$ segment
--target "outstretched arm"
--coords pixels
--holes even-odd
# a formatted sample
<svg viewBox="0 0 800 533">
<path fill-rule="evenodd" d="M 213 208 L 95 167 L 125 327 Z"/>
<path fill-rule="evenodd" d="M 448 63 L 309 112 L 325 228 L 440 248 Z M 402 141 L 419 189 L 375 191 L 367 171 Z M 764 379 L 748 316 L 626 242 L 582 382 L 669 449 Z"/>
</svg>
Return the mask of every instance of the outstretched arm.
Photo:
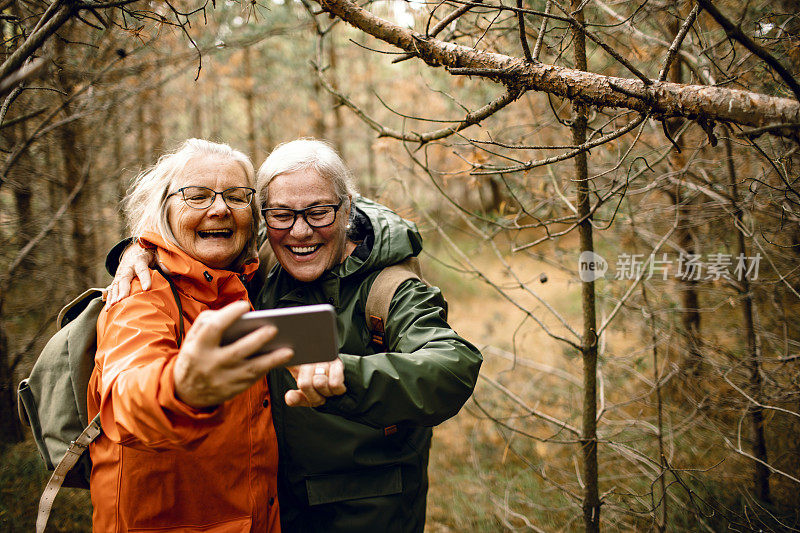
<svg viewBox="0 0 800 533">
<path fill-rule="evenodd" d="M 344 369 L 345 394 L 328 400 L 319 410 L 353 419 L 372 426 L 379 427 L 405 422 L 421 425 L 433 426 L 455 415 L 470 396 L 475 386 L 483 357 L 476 348 L 450 328 L 445 319 L 445 303 L 438 288 L 430 287 L 414 279 L 402 284 L 392 300 L 386 326 L 386 343 L 390 351 L 365 356 L 340 354 Z"/>
<path fill-rule="evenodd" d="M 100 317 L 96 367 L 90 383 L 90 411 L 92 403 L 100 414 L 104 431 L 113 441 L 155 449 L 167 449 L 187 446 L 206 435 L 209 430 L 219 422 L 219 406 L 246 390 L 273 368 L 286 363 L 292 356 L 291 350 L 285 348 L 253 357 L 258 348 L 275 335 L 274 327 L 261 328 L 229 345 L 220 346 L 222 331 L 251 307 L 243 301 L 233 303 L 217 311 L 206 311 L 200 314 L 188 332 L 179 350 L 174 329 L 175 317 L 170 316 L 165 305 L 153 305 L 151 299 L 142 300 L 140 292 L 114 306 Z M 153 288 L 154 293 L 165 292 L 164 301 L 172 297 L 167 287 Z"/>
</svg>

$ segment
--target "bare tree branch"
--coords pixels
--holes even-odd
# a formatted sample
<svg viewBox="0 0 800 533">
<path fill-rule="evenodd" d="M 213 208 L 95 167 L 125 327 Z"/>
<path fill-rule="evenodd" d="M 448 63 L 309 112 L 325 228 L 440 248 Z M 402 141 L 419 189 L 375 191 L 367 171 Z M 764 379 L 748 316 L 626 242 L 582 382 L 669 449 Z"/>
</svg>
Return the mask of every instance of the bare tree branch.
<svg viewBox="0 0 800 533">
<path fill-rule="evenodd" d="M 468 113 L 460 122 L 449 127 L 425 133 L 407 132 L 401 132 L 387 128 L 370 117 L 346 96 L 335 89 L 322 73 L 321 69 L 317 68 L 318 75 L 323 87 L 331 94 L 338 99 L 340 103 L 351 109 L 359 118 L 377 132 L 379 137 L 388 137 L 409 142 L 424 144 L 450 136 L 482 121 L 505 107 L 518 98 L 519 94 L 507 92 L 495 100 L 476 110 Z"/>
<path fill-rule="evenodd" d="M 641 80 L 613 77 L 552 65 L 526 62 L 520 59 L 496 53 L 479 51 L 474 49 L 425 37 L 417 32 L 403 28 L 378 17 L 349 0 L 318 0 L 323 8 L 357 28 L 381 40 L 418 56 L 430 65 L 454 68 L 488 69 L 487 77 L 520 91 L 537 90 L 590 105 L 630 109 L 653 114 L 659 118 L 676 117 L 730 122 L 757 127 L 767 126 L 775 123 L 800 122 L 800 101 L 733 89 L 662 82 L 655 82 L 648 86 Z"/>
<path fill-rule="evenodd" d="M 87 167 L 80 179 L 68 196 L 62 205 L 42 230 L 22 248 L 11 263 L 6 272 L 4 277 L 0 281 L 0 294 L 5 294 L 17 268 L 37 245 L 52 231 L 82 190 L 88 179 L 89 173 Z"/>
<path fill-rule="evenodd" d="M 800 85 L 786 68 L 773 56 L 765 49 L 759 45 L 743 32 L 715 7 L 710 0 L 698 0 L 698 4 L 721 26 L 730 37 L 738 42 L 766 63 L 777 72 L 792 91 L 797 99 L 800 100 Z"/>
<path fill-rule="evenodd" d="M 61 5 L 48 21 L 30 35 L 20 47 L 0 65 L 0 79 L 3 83 L 16 71 L 22 67 L 25 62 L 36 50 L 40 48 L 44 41 L 57 31 L 74 14 L 74 10 L 71 5 L 62 3 L 60 0 L 56 0 L 55 4 Z"/>
</svg>

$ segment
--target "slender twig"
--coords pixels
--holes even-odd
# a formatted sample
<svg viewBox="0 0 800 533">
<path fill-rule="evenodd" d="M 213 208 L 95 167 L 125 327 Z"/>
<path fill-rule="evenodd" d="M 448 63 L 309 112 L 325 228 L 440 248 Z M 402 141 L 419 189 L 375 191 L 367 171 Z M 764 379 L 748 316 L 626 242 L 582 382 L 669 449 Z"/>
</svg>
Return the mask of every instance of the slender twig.
<svg viewBox="0 0 800 533">
<path fill-rule="evenodd" d="M 568 18 L 573 28 L 581 33 L 603 49 L 607 53 L 643 82 L 645 86 L 649 86 L 653 81 L 634 65 L 613 48 L 604 42 L 598 37 L 588 30 L 585 23 L 579 20 L 565 9 L 557 2 L 556 5 Z"/>
<path fill-rule="evenodd" d="M 532 360 L 520 357 L 516 354 L 509 352 L 498 347 L 489 345 L 481 348 L 481 352 L 485 354 L 490 353 L 494 355 L 499 356 L 507 360 L 514 362 L 541 372 L 547 373 L 558 377 L 568 382 L 572 385 L 578 388 L 582 388 L 583 384 L 581 379 L 561 369 L 557 368 Z"/>
<path fill-rule="evenodd" d="M 505 173 L 513 173 L 528 170 L 553 163 L 569 159 L 580 153 L 588 151 L 597 146 L 602 145 L 623 135 L 631 131 L 645 120 L 646 115 L 641 115 L 621 128 L 613 132 L 586 143 L 568 152 L 548 158 L 540 160 L 527 162 L 518 166 L 501 168 L 490 168 L 484 171 L 475 171 L 472 175 L 479 175 Z"/>
<path fill-rule="evenodd" d="M 528 406 L 523 399 L 507 388 L 495 380 L 482 373 L 479 377 L 504 394 L 513 400 L 524 410 L 529 414 L 535 417 L 548 422 L 552 424 L 560 429 L 564 429 L 576 436 L 580 435 L 580 430 L 564 421 L 559 420 L 551 416 L 541 412 Z"/>
<path fill-rule="evenodd" d="M 495 100 L 476 110 L 469 113 L 462 119 L 452 126 L 433 131 L 422 133 L 396 131 L 385 127 L 362 110 L 346 96 L 333 87 L 329 80 L 322 74 L 322 70 L 317 67 L 318 76 L 323 87 L 331 94 L 338 99 L 340 103 L 352 110 L 359 118 L 377 132 L 379 137 L 388 137 L 409 142 L 424 144 L 450 136 L 480 122 L 493 115 L 517 99 L 520 94 L 510 91 L 505 93 Z"/>
<path fill-rule="evenodd" d="M 534 58 L 532 57 L 527 40 L 526 30 L 525 26 L 524 13 L 518 11 L 517 14 L 520 43 L 522 47 L 523 53 L 525 60 L 529 62 L 533 62 Z M 517 6 L 522 9 L 522 4 L 523 0 L 517 0 Z"/>
<path fill-rule="evenodd" d="M 12 357 L 10 359 L 9 370 L 13 372 L 23 359 L 32 349 L 41 336 L 50 326 L 55 320 L 57 316 L 50 316 L 47 320 L 43 320 L 39 325 L 38 329 L 25 346 Z"/>
<path fill-rule="evenodd" d="M 542 20 L 538 36 L 535 44 L 534 49 L 532 55 L 534 61 L 539 61 L 539 59 L 543 42 L 544 36 L 546 32 L 548 17 L 544 16 Z M 551 10 L 552 4 L 552 0 L 547 0 L 545 7 L 545 14 L 549 14 Z"/>
<path fill-rule="evenodd" d="M 6 121 L 0 122 L 0 129 L 3 129 L 19 123 L 23 122 L 40 115 L 48 109 L 44 107 Z"/>
<path fill-rule="evenodd" d="M 467 4 L 468 5 L 463 5 L 449 14 L 435 25 L 430 31 L 426 32 L 426 36 L 431 37 L 435 37 L 452 22 L 472 9 L 475 5 Z M 415 57 L 415 54 L 410 53 L 406 53 L 392 60 L 392 63 L 398 63 Z M 476 4 L 482 2 L 482 0 L 476 0 Z"/>
<path fill-rule="evenodd" d="M 728 36 L 741 44 L 752 53 L 761 59 L 776 71 L 793 92 L 796 99 L 800 100 L 800 85 L 786 68 L 768 51 L 754 41 L 715 7 L 710 0 L 697 0 L 700 5 L 725 31 Z"/>
<path fill-rule="evenodd" d="M 0 187 L 4 184 L 6 176 L 19 157 L 31 146 L 34 141 L 56 128 L 85 116 L 89 115 L 98 111 L 98 109 L 90 109 L 81 113 L 74 114 L 54 123 L 51 122 L 72 102 L 85 92 L 92 88 L 96 82 L 104 77 L 122 58 L 118 57 L 106 67 L 95 75 L 92 79 L 86 81 L 81 88 L 68 95 L 61 104 L 52 110 L 42 121 L 34 132 L 26 139 L 15 147 L 11 154 L 4 162 L 2 168 L 0 168 Z"/>
<path fill-rule="evenodd" d="M 42 58 L 29 59 L 22 67 L 12 73 L 0 82 L 0 95 L 4 95 L 23 82 L 35 76 L 40 73 L 47 63 L 47 59 Z"/>
<path fill-rule="evenodd" d="M 787 473 L 776 468 L 751 454 L 744 451 L 741 447 L 741 442 L 736 446 L 733 445 L 727 437 L 723 436 L 723 439 L 726 445 L 730 447 L 732 450 L 741 455 L 768 468 L 771 472 L 785 477 L 794 482 L 800 484 L 800 479 L 797 478 Z"/>
<path fill-rule="evenodd" d="M 10 106 L 23 90 L 22 87 L 19 86 L 14 89 L 11 92 L 5 99 L 3 102 L 2 107 L 0 107 L 0 124 L 4 124 L 6 115 Z"/>
<path fill-rule="evenodd" d="M 657 44 L 667 48 L 671 47 L 670 43 L 662 39 L 646 34 L 634 26 L 632 22 L 632 17 L 625 18 L 613 10 L 601 0 L 594 0 L 594 4 L 601 8 L 605 12 L 625 26 L 622 30 L 630 33 L 645 41 Z M 678 54 L 692 66 L 695 71 L 699 62 L 697 57 L 682 49 L 678 49 Z M 710 86 L 714 84 L 713 78 L 704 78 Z"/>
<path fill-rule="evenodd" d="M 685 37 L 696 19 L 699 12 L 699 4 L 695 4 L 695 5 L 681 27 L 668 51 L 664 64 L 658 76 L 658 81 L 662 81 L 666 80 L 669 70 L 678 52 Z"/>
<path fill-rule="evenodd" d="M 770 133 L 785 130 L 787 131 L 783 134 L 787 136 L 791 130 L 796 133 L 800 131 L 800 123 L 778 123 L 766 126 L 743 131 L 735 133 L 736 136 L 751 138 L 756 138 L 766 133 Z"/>
<path fill-rule="evenodd" d="M 451 249 L 457 252 L 463 262 L 469 265 L 471 272 L 497 291 L 501 296 L 538 324 L 546 334 L 555 340 L 561 341 L 574 348 L 579 350 L 579 346 L 576 343 L 569 339 L 556 334 L 549 329 L 546 324 L 532 313 L 523 305 L 518 302 L 505 291 L 495 283 L 489 279 L 487 275 L 480 269 L 476 267 L 467 254 L 462 251 L 442 228 L 431 219 L 429 214 L 424 209 L 418 209 L 431 223 L 436 229 L 439 234 Z M 440 192 L 443 192 L 432 176 L 429 169 L 412 154 L 409 152 L 412 161 L 421 167 L 429 176 L 434 184 Z M 465 222 L 469 223 L 468 219 L 464 218 Z M 457 213 L 463 214 L 460 209 Z M 402 186 L 407 186 L 403 181 Z"/>
</svg>

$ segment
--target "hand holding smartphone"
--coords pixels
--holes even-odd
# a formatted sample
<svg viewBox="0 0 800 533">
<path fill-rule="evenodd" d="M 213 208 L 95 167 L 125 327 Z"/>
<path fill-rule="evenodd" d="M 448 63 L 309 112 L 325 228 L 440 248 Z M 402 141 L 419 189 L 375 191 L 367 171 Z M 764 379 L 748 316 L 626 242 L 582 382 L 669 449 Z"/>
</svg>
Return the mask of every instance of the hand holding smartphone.
<svg viewBox="0 0 800 533">
<path fill-rule="evenodd" d="M 331 305 L 325 304 L 311 305 L 249 312 L 244 314 L 223 333 L 221 345 L 230 344 L 245 335 L 267 324 L 274 325 L 278 329 L 276 337 L 264 345 L 253 356 L 268 352 L 283 347 L 290 347 L 294 352 L 294 356 L 286 365 L 297 365 L 330 361 L 335 360 L 338 355 L 338 340 L 335 310 Z"/>
</svg>

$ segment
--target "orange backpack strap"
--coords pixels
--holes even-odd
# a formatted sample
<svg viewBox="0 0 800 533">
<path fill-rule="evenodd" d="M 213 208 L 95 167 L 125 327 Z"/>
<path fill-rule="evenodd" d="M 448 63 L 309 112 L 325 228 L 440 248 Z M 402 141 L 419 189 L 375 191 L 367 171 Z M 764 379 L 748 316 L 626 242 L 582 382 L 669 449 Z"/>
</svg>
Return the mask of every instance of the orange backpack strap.
<svg viewBox="0 0 800 533">
<path fill-rule="evenodd" d="M 385 327 L 392 298 L 401 284 L 410 279 L 416 279 L 426 283 L 422 276 L 418 260 L 415 256 L 384 268 L 375 279 L 369 291 L 365 307 L 365 315 L 372 342 L 379 348 L 385 348 Z"/>
</svg>

